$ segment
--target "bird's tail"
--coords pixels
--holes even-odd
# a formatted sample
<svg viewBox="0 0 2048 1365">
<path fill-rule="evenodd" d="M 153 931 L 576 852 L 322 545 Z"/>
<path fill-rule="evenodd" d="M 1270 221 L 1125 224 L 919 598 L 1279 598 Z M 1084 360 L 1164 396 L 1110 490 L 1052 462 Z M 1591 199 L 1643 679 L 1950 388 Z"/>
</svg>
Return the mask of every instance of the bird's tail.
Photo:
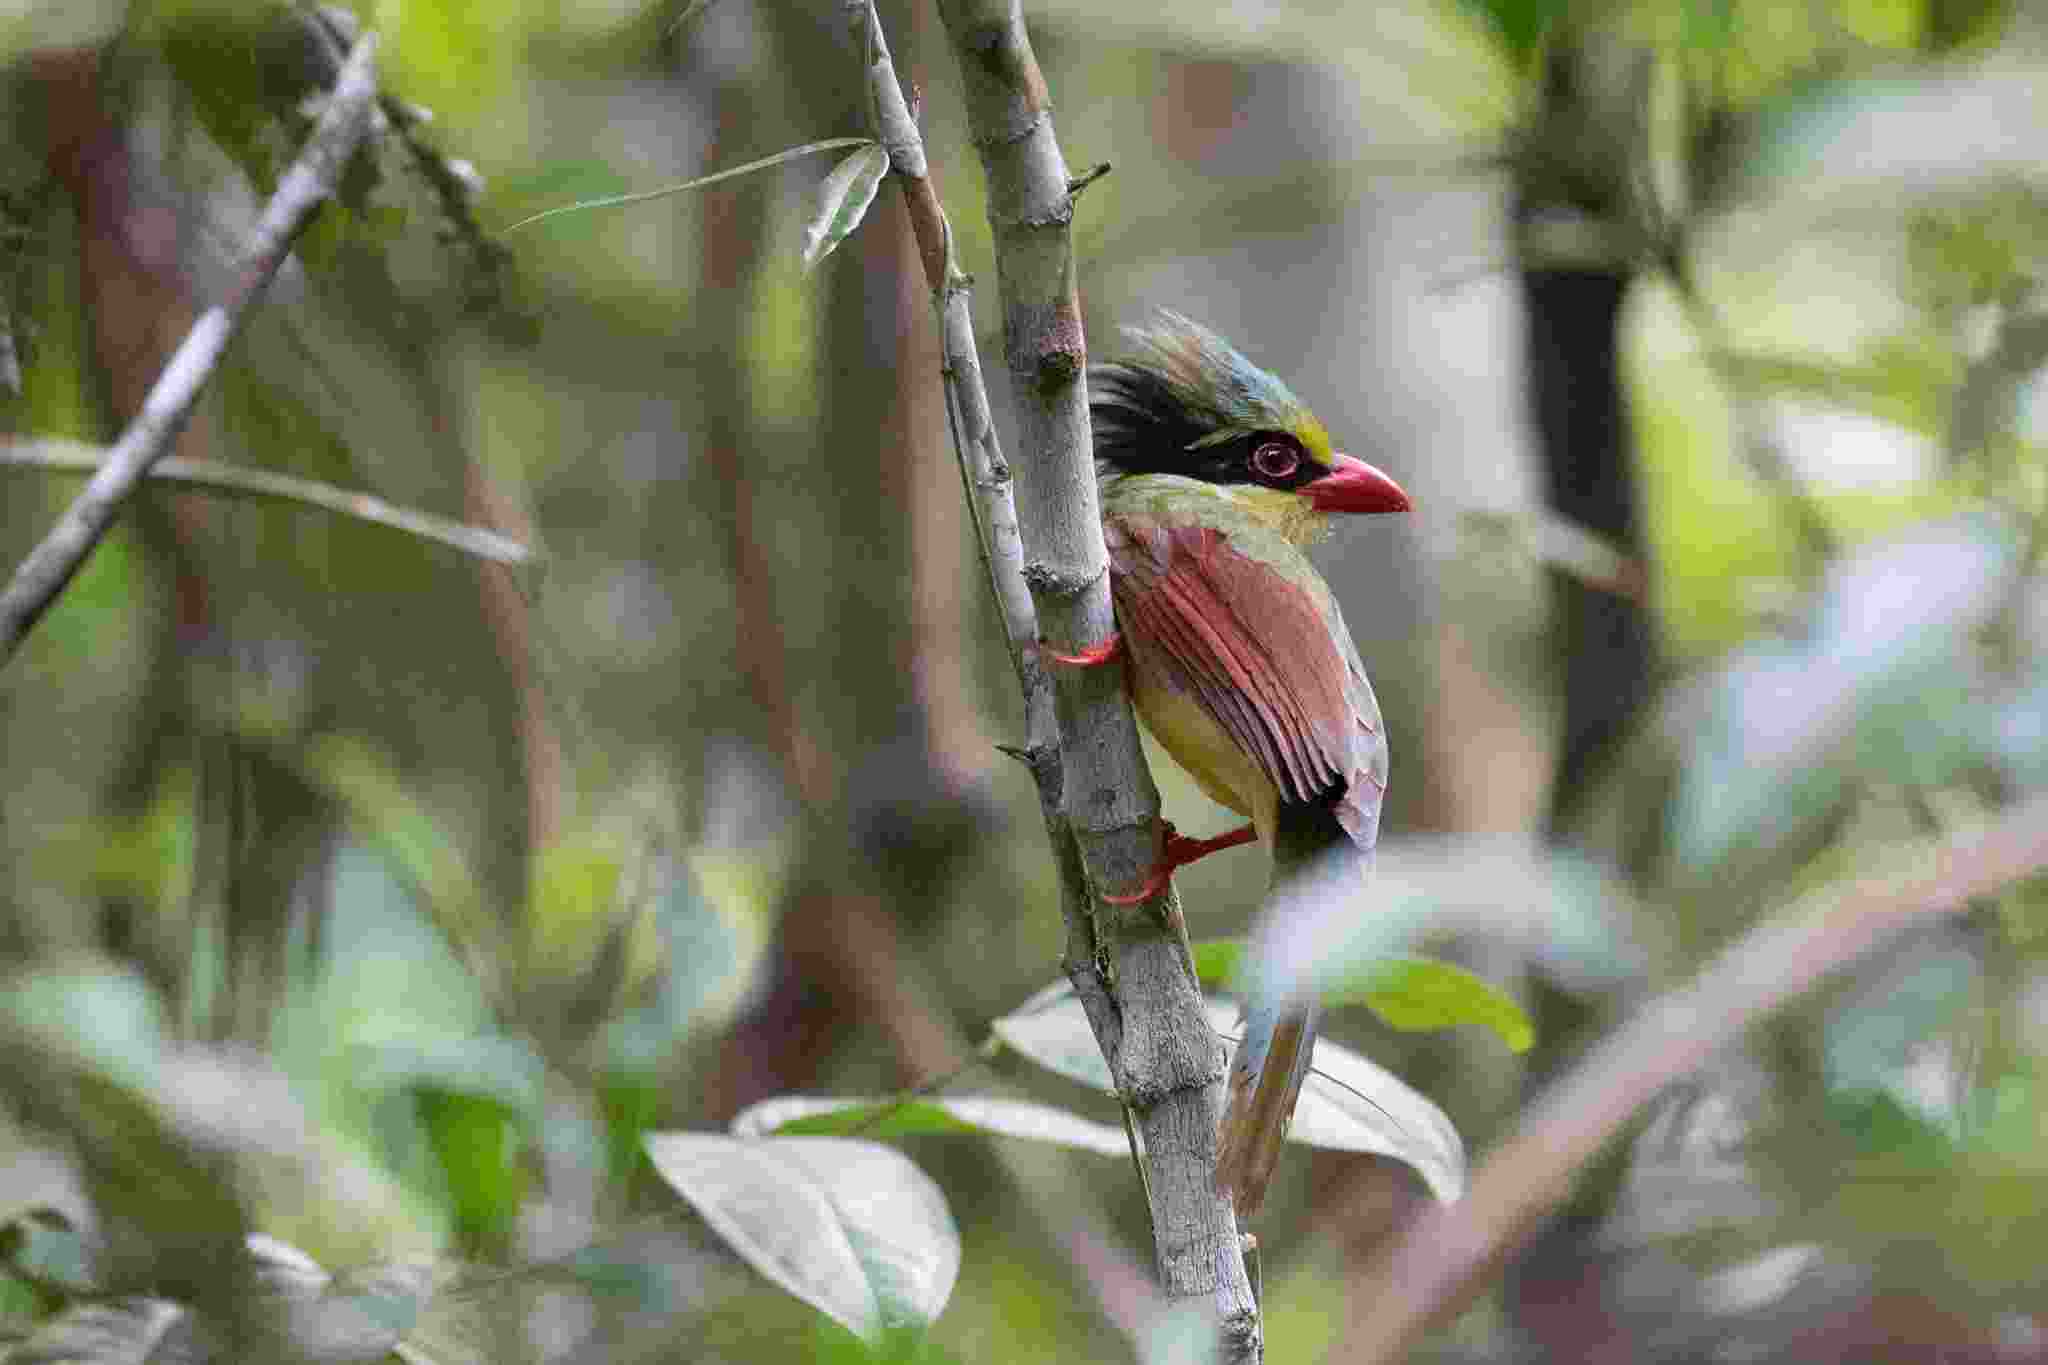
<svg viewBox="0 0 2048 1365">
<path fill-rule="evenodd" d="M 1215 1187 L 1230 1192 L 1239 1218 L 1249 1218 L 1261 1205 L 1310 1064 L 1318 1017 L 1314 1000 L 1248 1001 L 1243 1037 L 1232 1060 L 1226 1108 L 1218 1129 Z M 1314 886 L 1323 893 L 1361 883 L 1371 869 L 1371 847 L 1360 847 L 1342 827 L 1329 803 L 1284 803 L 1279 809 L 1274 838 L 1273 889 Z M 1342 868 L 1333 882 L 1329 873 Z"/>
<path fill-rule="evenodd" d="M 1227 1106 L 1219 1127 L 1215 1177 L 1216 1189 L 1230 1193 L 1239 1218 L 1249 1218 L 1260 1208 L 1307 1071 L 1316 1031 L 1316 1008 L 1312 1005 L 1292 1005 L 1282 1009 L 1250 1010 L 1231 1066 Z"/>
</svg>

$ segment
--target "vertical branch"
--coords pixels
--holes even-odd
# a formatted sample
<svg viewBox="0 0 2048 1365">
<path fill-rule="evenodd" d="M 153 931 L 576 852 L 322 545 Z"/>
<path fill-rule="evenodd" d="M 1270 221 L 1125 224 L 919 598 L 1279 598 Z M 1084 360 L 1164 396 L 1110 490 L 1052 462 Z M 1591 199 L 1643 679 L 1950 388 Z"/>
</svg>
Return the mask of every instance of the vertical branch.
<svg viewBox="0 0 2048 1365">
<path fill-rule="evenodd" d="M 1222 1317 L 1226 1359 L 1260 1360 L 1260 1331 L 1229 1202 L 1213 1189 L 1215 1127 L 1222 1100 L 1223 1053 L 1204 1016 L 1177 901 L 1171 892 L 1127 914 L 1110 914 L 1088 888 L 1133 886 L 1146 876 L 1158 855 L 1158 798 L 1138 744 L 1135 722 L 1116 670 L 1072 668 L 1049 680 L 1035 646 L 1042 637 L 1071 650 L 1107 638 L 1115 629 L 1097 501 L 1085 379 L 1086 356 L 1071 246 L 1072 193 L 1052 124 L 1047 93 L 1015 2 L 955 0 L 940 7 L 967 86 L 970 120 L 987 175 L 1008 361 L 1017 395 L 1025 477 L 1013 488 L 996 440 L 973 346 L 965 282 L 951 260 L 951 240 L 880 32 L 856 28 L 867 47 L 879 136 L 890 153 L 944 322 L 949 404 L 969 496 L 1028 711 L 1030 762 L 1060 869 L 1068 934 L 1067 967 L 1125 1100 L 1136 1114 L 1151 1167 L 1151 1210 L 1162 1279 L 1169 1298 L 1213 1301 Z M 858 23 L 872 12 L 858 0 L 847 8 Z"/>
</svg>

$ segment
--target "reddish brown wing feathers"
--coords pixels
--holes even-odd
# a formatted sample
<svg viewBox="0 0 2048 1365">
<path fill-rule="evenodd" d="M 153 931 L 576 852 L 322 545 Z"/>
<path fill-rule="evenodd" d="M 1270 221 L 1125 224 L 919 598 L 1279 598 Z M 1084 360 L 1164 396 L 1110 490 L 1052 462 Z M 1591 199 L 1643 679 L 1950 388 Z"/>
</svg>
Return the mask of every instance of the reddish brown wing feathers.
<svg viewBox="0 0 2048 1365">
<path fill-rule="evenodd" d="M 1162 670 L 1166 682 L 1192 695 L 1272 781 L 1285 801 L 1310 801 L 1340 788 L 1377 808 L 1379 780 L 1372 770 L 1370 743 L 1376 740 L 1377 716 L 1363 716 L 1349 689 L 1350 653 L 1332 637 L 1343 625 L 1327 617 L 1310 591 L 1273 566 L 1237 551 L 1221 531 L 1199 526 L 1170 528 L 1117 519 L 1108 525 L 1113 594 L 1135 665 Z"/>
</svg>

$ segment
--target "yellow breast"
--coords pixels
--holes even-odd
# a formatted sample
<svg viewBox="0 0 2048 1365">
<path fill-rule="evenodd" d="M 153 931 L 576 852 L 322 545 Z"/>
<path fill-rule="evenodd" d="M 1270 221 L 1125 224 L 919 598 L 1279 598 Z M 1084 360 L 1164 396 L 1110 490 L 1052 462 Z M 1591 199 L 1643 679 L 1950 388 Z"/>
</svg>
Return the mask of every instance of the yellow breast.
<svg viewBox="0 0 2048 1365">
<path fill-rule="evenodd" d="M 1132 669 L 1133 704 L 1144 727 L 1212 800 L 1252 819 L 1262 839 L 1270 841 L 1277 813 L 1278 790 L 1261 769 L 1240 749 L 1230 735 L 1189 694 L 1152 683 L 1142 670 Z"/>
</svg>

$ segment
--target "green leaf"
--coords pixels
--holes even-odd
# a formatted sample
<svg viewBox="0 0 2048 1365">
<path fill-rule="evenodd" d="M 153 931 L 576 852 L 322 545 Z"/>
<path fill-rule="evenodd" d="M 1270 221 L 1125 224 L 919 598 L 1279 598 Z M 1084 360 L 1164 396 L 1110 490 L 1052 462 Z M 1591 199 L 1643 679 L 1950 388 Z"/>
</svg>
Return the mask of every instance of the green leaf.
<svg viewBox="0 0 2048 1365">
<path fill-rule="evenodd" d="M 1475 1024 L 1491 1029 L 1515 1053 L 1527 1052 L 1535 1040 L 1534 1025 L 1517 1001 L 1479 976 L 1455 964 L 1431 958 L 1405 957 L 1388 959 L 1366 984 L 1362 1002 L 1390 1027 L 1403 1031 L 1421 1032 Z"/>
<path fill-rule="evenodd" d="M 846 157 L 829 174 L 821 186 L 811 220 L 806 224 L 802 253 L 803 268 L 810 271 L 861 224 L 889 167 L 888 153 L 878 144 L 870 143 Z"/>
<path fill-rule="evenodd" d="M 1567 12 L 1567 0 L 1463 0 L 1464 7 L 1480 16 L 1502 42 L 1516 62 L 1525 67 L 1531 62 L 1551 29 Z"/>
<path fill-rule="evenodd" d="M 687 181 L 653 190 L 580 201 L 535 213 L 514 222 L 503 230 L 506 234 L 536 222 L 579 211 L 647 202 L 698 189 L 820 152 L 850 147 L 875 146 L 870 139 L 841 137 L 821 140 L 796 147 L 725 170 Z"/>
<path fill-rule="evenodd" d="M 1054 1106 L 984 1095 L 905 1099 L 792 1096 L 776 1096 L 752 1105 L 733 1119 L 730 1130 L 737 1138 L 782 1135 L 848 1136 L 879 1140 L 904 1137 L 969 1135 L 1012 1137 L 1083 1149 L 1114 1157 L 1129 1154 L 1128 1139 L 1122 1130 L 1091 1121 Z"/>
<path fill-rule="evenodd" d="M 898 1151 L 878 1144 L 831 1137 L 781 1137 L 751 1140 L 695 1133 L 649 1134 L 645 1146 L 658 1172 L 740 1256 L 761 1274 L 870 1342 L 900 1328 L 922 1328 L 935 1319 L 949 1297 L 958 1274 L 961 1248 L 957 1228 L 936 1184 Z"/>
<path fill-rule="evenodd" d="M 1516 1054 L 1534 1045 L 1534 1026 L 1521 1006 L 1503 991 L 1462 967 L 1437 959 L 1415 956 L 1393 956 L 1365 965 L 1327 987 L 1320 998 L 1326 1006 L 1364 1005 L 1390 1027 L 1404 1032 L 1424 1032 L 1475 1024 L 1491 1029 Z M 1237 978 L 1248 943 L 1243 938 L 1201 941 L 1193 946 L 1198 975 L 1205 987 L 1221 989 Z"/>
</svg>

